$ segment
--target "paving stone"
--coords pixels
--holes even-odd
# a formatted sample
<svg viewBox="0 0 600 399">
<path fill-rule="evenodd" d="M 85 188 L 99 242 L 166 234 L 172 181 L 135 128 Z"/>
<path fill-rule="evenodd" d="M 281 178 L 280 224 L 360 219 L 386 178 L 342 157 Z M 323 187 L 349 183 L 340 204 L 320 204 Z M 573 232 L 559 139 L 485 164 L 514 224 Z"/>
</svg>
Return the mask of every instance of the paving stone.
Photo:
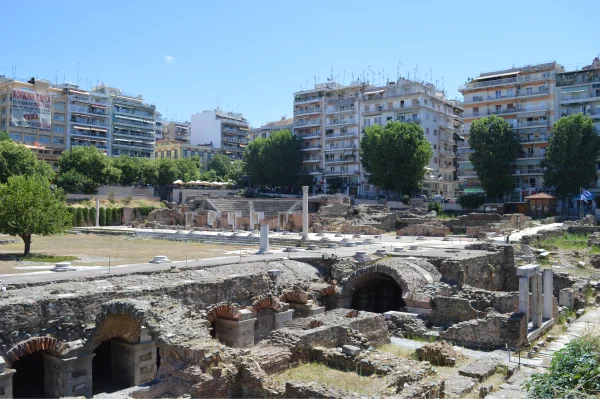
<svg viewBox="0 0 600 399">
<path fill-rule="evenodd" d="M 477 382 L 477 380 L 473 378 L 463 376 L 455 375 L 457 376 L 452 376 L 446 380 L 445 387 L 445 393 L 447 398 L 458 398 L 472 391 Z"/>
<path fill-rule="evenodd" d="M 475 378 L 481 382 L 496 372 L 497 367 L 500 363 L 498 359 L 491 357 L 493 358 L 485 358 L 479 359 L 467 365 L 460 368 L 458 374 L 463 376 Z"/>
<path fill-rule="evenodd" d="M 355 356 L 359 354 L 361 350 L 361 349 L 355 346 L 351 345 L 344 345 L 342 348 L 343 353 L 353 356 Z"/>
</svg>

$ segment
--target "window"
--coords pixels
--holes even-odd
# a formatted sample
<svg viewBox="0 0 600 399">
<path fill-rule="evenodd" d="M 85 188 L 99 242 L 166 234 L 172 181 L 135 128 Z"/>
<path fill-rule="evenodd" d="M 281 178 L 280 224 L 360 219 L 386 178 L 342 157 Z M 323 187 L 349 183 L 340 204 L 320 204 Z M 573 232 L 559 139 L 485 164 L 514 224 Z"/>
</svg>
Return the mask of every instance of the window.
<svg viewBox="0 0 600 399">
<path fill-rule="evenodd" d="M 369 112 L 370 108 L 370 105 L 366 104 L 368 105 L 365 105 L 364 110 L 365 112 Z"/>
<path fill-rule="evenodd" d="M 1 125 L 0 125 L 2 128 L 6 128 L 6 120 L 2 120 Z"/>
<path fill-rule="evenodd" d="M 426 134 L 429 134 L 429 127 L 426 127 Z"/>
<path fill-rule="evenodd" d="M 36 141 L 36 136 L 34 135 L 25 135 L 24 138 L 24 142 L 26 142 L 27 143 Z"/>
<path fill-rule="evenodd" d="M 2 116 L 6 115 L 6 108 L 2 108 L 1 113 Z"/>
<path fill-rule="evenodd" d="M 532 89 L 531 87 L 527 87 L 526 90 L 526 95 L 531 95 L 532 93 Z"/>
<path fill-rule="evenodd" d="M 54 103 L 54 108 L 57 109 L 64 110 L 65 108 L 65 103 L 63 102 L 56 102 L 58 103 Z"/>
<path fill-rule="evenodd" d="M 425 114 L 427 120 L 430 119 L 430 114 L 431 113 L 427 112 Z"/>
<path fill-rule="evenodd" d="M 53 129 L 54 132 L 60 133 L 64 132 L 64 126 L 54 126 Z"/>
<path fill-rule="evenodd" d="M 438 163 L 438 158 L 436 157 L 434 157 L 434 162 L 433 160 L 434 164 L 436 164 Z"/>
<path fill-rule="evenodd" d="M 435 143 L 434 146 L 434 150 L 437 149 L 437 145 Z"/>
<path fill-rule="evenodd" d="M 52 143 L 55 144 L 65 145 L 64 144 L 64 139 L 59 137 L 53 137 L 52 139 Z"/>
<path fill-rule="evenodd" d="M 400 107 L 403 108 L 404 106 L 404 100 L 401 100 L 400 103 Z"/>
<path fill-rule="evenodd" d="M 428 104 L 428 100 L 426 99 L 424 99 L 424 105 L 427 105 Z"/>
<path fill-rule="evenodd" d="M 392 121 L 393 117 L 388 116 L 386 119 L 388 121 Z"/>
<path fill-rule="evenodd" d="M 495 93 L 495 97 L 497 98 L 501 98 L 501 90 L 496 90 Z"/>
<path fill-rule="evenodd" d="M 20 134 L 16 134 L 12 133 L 8 135 L 10 136 L 12 140 L 17 141 L 21 141 L 22 135 Z"/>
<path fill-rule="evenodd" d="M 40 142 L 38 143 L 50 144 L 51 142 L 51 138 L 48 136 L 40 136 L 38 141 Z"/>
<path fill-rule="evenodd" d="M 65 121 L 65 115 L 63 114 L 55 114 L 54 116 L 54 120 L 59 121 Z"/>
<path fill-rule="evenodd" d="M 479 107 L 473 107 L 473 116 L 479 116 Z"/>
<path fill-rule="evenodd" d="M 434 135 L 438 136 L 437 135 L 437 131 L 438 130 L 434 129 Z"/>
<path fill-rule="evenodd" d="M 3 95 L 1 101 L 3 103 L 5 103 L 7 99 L 7 95 Z"/>
</svg>

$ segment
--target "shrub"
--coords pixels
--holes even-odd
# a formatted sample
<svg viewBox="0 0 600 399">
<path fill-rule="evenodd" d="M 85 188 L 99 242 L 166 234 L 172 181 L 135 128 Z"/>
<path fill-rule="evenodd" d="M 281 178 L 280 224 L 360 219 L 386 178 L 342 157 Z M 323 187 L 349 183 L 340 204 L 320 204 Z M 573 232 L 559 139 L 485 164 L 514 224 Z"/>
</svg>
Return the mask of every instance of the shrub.
<svg viewBox="0 0 600 399">
<path fill-rule="evenodd" d="M 465 209 L 475 209 L 484 204 L 484 198 L 483 196 L 475 195 L 466 195 L 464 196 L 459 197 L 458 202 L 461 207 Z"/>
<path fill-rule="evenodd" d="M 122 208 L 114 208 L 113 211 L 113 225 L 119 226 L 121 223 Z"/>
<path fill-rule="evenodd" d="M 82 209 L 83 223 L 87 226 L 89 226 L 90 225 L 89 212 L 87 208 L 80 208 Z"/>
<path fill-rule="evenodd" d="M 150 206 L 143 206 L 138 208 L 142 216 L 147 216 L 154 208 Z"/>
<path fill-rule="evenodd" d="M 411 201 L 410 196 L 407 195 L 403 195 L 401 201 L 404 205 L 408 205 L 407 206 L 411 204 Z"/>
<path fill-rule="evenodd" d="M 99 222 L 100 226 L 106 226 L 106 209 L 103 207 L 101 207 L 99 213 Z"/>
<path fill-rule="evenodd" d="M 525 385 L 530 397 L 538 399 L 569 398 L 580 398 L 595 397 L 600 381 L 600 336 L 585 335 L 568 343 L 565 347 L 554 354 L 548 373 L 535 373 Z"/>
<path fill-rule="evenodd" d="M 89 208 L 89 215 L 90 225 L 95 226 L 96 218 L 96 208 L 92 207 L 93 208 Z"/>
<path fill-rule="evenodd" d="M 442 204 L 436 201 L 433 201 L 428 203 L 428 211 L 436 211 L 437 215 L 442 215 L 443 213 L 443 209 Z"/>
<path fill-rule="evenodd" d="M 83 220 L 83 208 L 76 208 L 75 217 L 75 226 L 79 227 L 82 226 Z"/>
</svg>

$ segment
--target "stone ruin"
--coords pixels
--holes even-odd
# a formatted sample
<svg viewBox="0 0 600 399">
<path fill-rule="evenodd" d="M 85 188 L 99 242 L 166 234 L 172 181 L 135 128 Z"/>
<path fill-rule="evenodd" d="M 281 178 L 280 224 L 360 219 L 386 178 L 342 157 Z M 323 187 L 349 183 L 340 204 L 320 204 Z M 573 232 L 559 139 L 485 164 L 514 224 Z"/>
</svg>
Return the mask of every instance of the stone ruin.
<svg viewBox="0 0 600 399">
<path fill-rule="evenodd" d="M 153 398 L 189 395 L 193 397 L 349 397 L 350 392 L 314 383 L 294 381 L 278 385 L 275 376 L 293 366 L 313 361 L 340 370 L 355 370 L 383 381 L 378 395 L 407 398 L 440 397 L 448 388 L 430 364 L 450 364 L 457 358 L 444 342 L 485 349 L 523 346 L 534 340 L 558 318 L 557 289 L 566 302 L 573 287 L 547 269 L 541 278 L 539 266 L 516 267 L 512 245 L 488 245 L 462 252 L 443 251 L 419 257 L 387 257 L 368 262 L 357 262 L 350 258 L 335 260 L 281 260 L 187 268 L 175 272 L 165 271 L 9 286 L 0 301 L 0 398 L 27 396 L 90 396 L 112 393 L 118 397 Z M 390 335 L 441 341 L 422 350 L 419 355 L 424 362 L 401 358 L 374 349 L 390 341 Z"/>
</svg>

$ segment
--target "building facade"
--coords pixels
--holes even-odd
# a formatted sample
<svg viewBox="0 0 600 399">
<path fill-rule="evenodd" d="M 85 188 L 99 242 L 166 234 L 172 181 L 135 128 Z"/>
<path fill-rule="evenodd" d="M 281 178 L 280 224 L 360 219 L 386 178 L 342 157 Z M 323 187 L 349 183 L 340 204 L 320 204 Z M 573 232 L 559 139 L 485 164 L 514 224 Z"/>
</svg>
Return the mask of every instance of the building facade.
<svg viewBox="0 0 600 399">
<path fill-rule="evenodd" d="M 440 194 L 450 197 L 455 196 L 456 184 L 455 144 L 456 133 L 460 131 L 462 108 L 459 102 L 447 100 L 443 92 L 439 91 L 431 84 L 401 79 L 381 87 L 373 86 L 366 83 L 354 82 L 346 87 L 335 82 L 315 85 L 315 89 L 294 93 L 294 134 L 303 139 L 304 169 L 315 178 L 317 184 L 327 185 L 327 179 L 340 178 L 348 194 L 369 195 L 378 190 L 368 183 L 361 165 L 359 154 L 361 138 L 365 127 L 377 124 L 383 125 L 389 121 L 413 122 L 421 126 L 434 152 L 427 169 L 426 178 L 423 185 L 423 193 L 429 197 Z"/>
<path fill-rule="evenodd" d="M 164 121 L 161 113 L 157 111 L 156 113 L 155 120 L 155 142 L 158 141 L 163 140 L 163 125 Z"/>
<path fill-rule="evenodd" d="M 202 170 L 207 171 L 207 166 L 214 156 L 220 152 L 220 149 L 207 145 L 193 145 L 182 142 L 178 140 L 161 140 L 156 142 L 155 149 L 155 159 L 166 158 L 173 159 L 186 158 L 190 158 L 194 156 L 199 156 L 202 163 Z"/>
<path fill-rule="evenodd" d="M 175 140 L 183 143 L 190 144 L 191 140 L 191 122 L 168 122 L 164 121 L 162 128 L 162 140 Z"/>
<path fill-rule="evenodd" d="M 271 136 L 275 132 L 283 130 L 287 130 L 292 131 L 294 126 L 293 127 L 294 119 L 292 118 L 287 118 L 284 116 L 278 121 L 273 122 L 269 122 L 262 126 L 257 128 L 250 129 L 249 137 L 250 141 L 254 140 L 258 138 L 267 138 Z"/>
<path fill-rule="evenodd" d="M 217 109 L 212 111 L 206 111 L 192 115 L 191 130 L 191 145 L 197 145 L 205 143 L 210 143 L 216 148 L 220 148 L 224 154 L 229 156 L 232 160 L 241 159 L 244 151 L 248 144 L 249 128 L 248 120 L 240 113 L 226 112 Z"/>
<path fill-rule="evenodd" d="M 91 93 L 94 94 L 100 93 L 108 96 L 110 100 L 110 105 L 112 138 L 110 155 L 115 156 L 124 155 L 150 158 L 154 157 L 154 146 L 156 134 L 155 122 L 156 120 L 156 109 L 155 105 L 144 103 L 142 95 L 134 95 L 123 92 L 119 89 L 102 85 L 92 88 Z"/>
<path fill-rule="evenodd" d="M 543 159 L 551 133 L 551 127 L 556 120 L 558 113 L 555 108 L 555 93 L 557 74 L 564 72 L 563 67 L 554 62 L 483 73 L 458 88 L 464 97 L 464 142 L 458 149 L 458 176 L 461 181 L 461 193 L 482 193 L 483 190 L 468 156 L 473 152 L 468 145 L 469 129 L 474 120 L 491 115 L 496 115 L 509 122 L 522 145 L 522 152 L 517 160 L 512 174 L 514 178 L 514 189 L 509 200 L 522 202 L 524 197 L 541 191 L 544 186 L 542 169 L 540 164 Z"/>
<path fill-rule="evenodd" d="M 52 166 L 56 168 L 59 155 L 65 150 L 67 133 L 67 104 L 62 98 L 63 90 L 50 82 L 46 80 L 32 78 L 27 82 L 0 76 L 0 130 L 8 132 L 10 136 L 15 142 L 23 144 L 32 150 L 38 159 L 49 162 Z"/>
</svg>

